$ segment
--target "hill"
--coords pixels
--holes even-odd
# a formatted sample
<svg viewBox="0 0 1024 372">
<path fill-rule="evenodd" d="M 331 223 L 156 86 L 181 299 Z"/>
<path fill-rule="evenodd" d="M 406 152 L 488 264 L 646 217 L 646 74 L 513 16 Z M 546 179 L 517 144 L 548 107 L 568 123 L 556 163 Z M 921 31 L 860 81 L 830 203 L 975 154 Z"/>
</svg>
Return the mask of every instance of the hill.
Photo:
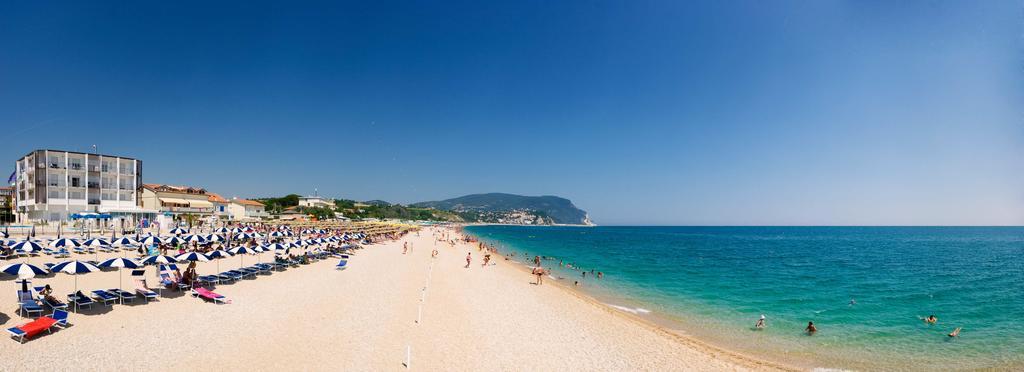
<svg viewBox="0 0 1024 372">
<path fill-rule="evenodd" d="M 456 212 L 462 214 L 470 214 L 482 217 L 495 213 L 504 214 L 515 212 L 533 212 L 530 214 L 552 223 L 561 224 L 591 224 L 586 212 L 576 207 L 570 200 L 555 196 L 525 196 L 501 193 L 488 193 L 486 194 L 474 194 L 446 200 L 415 203 L 409 206 L 421 208 L 430 208 Z M 479 222 L 502 222 L 500 221 L 492 221 L 485 218 Z"/>
</svg>

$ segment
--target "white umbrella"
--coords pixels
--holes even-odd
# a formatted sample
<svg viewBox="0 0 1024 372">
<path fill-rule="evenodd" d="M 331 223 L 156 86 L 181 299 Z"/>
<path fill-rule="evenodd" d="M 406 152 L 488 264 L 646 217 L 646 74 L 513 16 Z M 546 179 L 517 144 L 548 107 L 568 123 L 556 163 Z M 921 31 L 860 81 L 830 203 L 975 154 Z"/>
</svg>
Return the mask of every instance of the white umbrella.
<svg viewBox="0 0 1024 372">
<path fill-rule="evenodd" d="M 135 269 L 143 266 L 135 261 L 130 259 L 124 258 L 113 258 L 103 262 L 98 265 L 100 267 L 111 267 L 118 268 L 119 276 L 119 289 L 121 289 L 122 283 L 122 274 L 120 269 L 124 268 Z M 123 305 L 123 296 L 121 299 Z"/>
<path fill-rule="evenodd" d="M 75 275 L 75 291 L 76 297 L 78 292 L 77 275 L 92 272 L 100 271 L 99 268 L 89 263 L 75 260 L 76 261 L 68 261 L 59 263 L 51 267 L 50 270 L 55 273 L 60 272 Z M 76 302 L 76 312 L 77 310 L 77 300 Z"/>
</svg>

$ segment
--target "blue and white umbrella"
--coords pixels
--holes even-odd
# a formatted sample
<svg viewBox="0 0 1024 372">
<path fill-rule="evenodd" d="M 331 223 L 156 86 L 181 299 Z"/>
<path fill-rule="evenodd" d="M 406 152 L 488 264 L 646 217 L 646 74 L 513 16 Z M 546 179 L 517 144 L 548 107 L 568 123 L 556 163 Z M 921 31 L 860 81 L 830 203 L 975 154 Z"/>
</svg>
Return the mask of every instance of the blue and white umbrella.
<svg viewBox="0 0 1024 372">
<path fill-rule="evenodd" d="M 100 271 L 98 267 L 90 263 L 76 260 L 71 261 L 67 261 L 59 263 L 51 267 L 50 270 L 55 273 L 60 272 L 70 274 L 81 274 Z"/>
<path fill-rule="evenodd" d="M 75 293 L 77 294 L 78 290 L 77 279 L 77 275 L 93 272 L 100 271 L 98 267 L 89 263 L 75 260 L 76 261 L 67 261 L 59 263 L 51 267 L 50 270 L 55 273 L 59 272 L 68 274 L 75 275 Z M 76 303 L 76 310 L 77 308 L 77 301 Z"/>
<path fill-rule="evenodd" d="M 149 246 L 154 245 L 158 245 L 164 243 L 163 239 L 157 236 L 151 236 L 153 235 L 142 238 L 140 241 L 141 244 Z"/>
<path fill-rule="evenodd" d="M 77 247 L 81 245 L 80 243 L 73 239 L 67 238 L 59 238 L 49 242 L 48 246 L 52 248 L 60 248 Z"/>
<path fill-rule="evenodd" d="M 214 234 L 210 234 L 205 237 L 205 239 L 209 242 L 220 242 L 225 241 L 225 239 L 222 235 Z"/>
<path fill-rule="evenodd" d="M 144 266 L 132 259 L 124 258 L 113 258 L 100 263 L 98 266 L 102 268 L 107 267 L 118 268 L 119 274 L 119 283 L 118 287 L 120 290 L 122 283 L 122 274 L 120 269 L 128 268 L 129 269 L 136 269 Z M 122 305 L 123 303 L 123 297 L 122 300 Z"/>
<path fill-rule="evenodd" d="M 235 239 L 239 240 L 250 239 L 254 237 L 254 235 L 253 234 L 242 232 L 244 233 L 239 233 L 234 236 Z"/>
<path fill-rule="evenodd" d="M 206 255 L 211 259 L 216 259 L 217 263 L 217 271 L 219 274 L 219 263 L 220 259 L 232 256 L 229 252 L 221 250 L 216 250 L 211 252 L 210 252 Z"/>
<path fill-rule="evenodd" d="M 16 264 L 9 264 L 0 268 L 0 272 L 10 275 L 17 276 L 21 278 L 28 278 L 40 275 L 45 275 L 49 272 L 45 269 L 28 263 L 18 263 Z"/>
<path fill-rule="evenodd" d="M 280 251 L 288 249 L 289 247 L 283 244 L 277 243 L 274 243 L 263 246 L 265 249 L 270 250 Z"/>
<path fill-rule="evenodd" d="M 228 228 L 224 227 L 221 227 L 216 229 L 215 228 L 214 232 L 220 234 L 231 232 Z"/>
<path fill-rule="evenodd" d="M 178 261 L 174 258 L 169 256 L 159 255 L 153 255 L 148 257 L 142 261 L 143 264 L 150 265 L 176 263 Z"/>
<path fill-rule="evenodd" d="M 178 227 L 177 227 L 170 230 L 169 233 L 174 235 L 187 234 L 189 230 Z"/>
<path fill-rule="evenodd" d="M 111 245 L 114 246 L 129 246 L 137 244 L 138 243 L 134 240 L 128 237 L 123 237 L 115 239 L 111 240 Z"/>
<path fill-rule="evenodd" d="M 33 241 L 29 240 L 25 240 L 12 245 L 10 247 L 15 250 L 26 252 L 33 252 L 38 251 L 43 249 L 43 246 Z"/>
<path fill-rule="evenodd" d="M 171 237 L 165 241 L 168 244 L 173 245 L 177 245 L 186 243 L 186 240 L 183 238 L 178 236 L 175 236 Z"/>
<path fill-rule="evenodd" d="M 193 243 L 199 243 L 201 244 L 206 242 L 206 238 L 204 236 L 196 234 L 192 234 L 194 235 L 187 235 L 183 238 L 186 242 Z"/>
<path fill-rule="evenodd" d="M 92 238 L 94 239 L 89 239 L 83 242 L 82 241 L 82 246 L 93 247 L 106 247 L 112 245 L 108 241 L 102 238 Z"/>
<path fill-rule="evenodd" d="M 187 252 L 182 254 L 175 257 L 176 260 L 181 261 L 204 262 L 208 262 L 210 259 L 205 255 L 201 253 L 197 252 Z"/>
<path fill-rule="evenodd" d="M 272 237 L 282 237 L 286 236 L 284 232 L 279 231 L 276 231 L 269 233 L 269 236 Z"/>
<path fill-rule="evenodd" d="M 244 254 L 254 254 L 257 252 L 252 249 L 248 247 L 244 246 L 240 246 L 229 250 L 229 252 L 240 257 L 240 263 L 241 261 L 240 267 L 244 266 Z"/>
</svg>

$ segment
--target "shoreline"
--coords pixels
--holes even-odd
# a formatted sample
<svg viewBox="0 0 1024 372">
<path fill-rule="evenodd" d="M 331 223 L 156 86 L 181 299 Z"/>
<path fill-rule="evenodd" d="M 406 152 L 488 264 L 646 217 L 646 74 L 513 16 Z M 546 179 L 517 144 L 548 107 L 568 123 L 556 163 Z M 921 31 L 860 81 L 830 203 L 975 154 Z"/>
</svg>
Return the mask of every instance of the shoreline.
<svg viewBox="0 0 1024 372">
<path fill-rule="evenodd" d="M 545 284 L 552 283 L 563 293 L 573 296 L 589 305 L 597 307 L 615 316 L 634 323 L 639 326 L 671 338 L 687 347 L 714 357 L 724 359 L 744 367 L 761 370 L 766 369 L 784 371 L 803 371 L 803 368 L 760 358 L 713 344 L 699 339 L 691 335 L 681 333 L 668 327 L 654 319 L 650 319 L 619 309 L 595 296 L 572 287 L 558 279 L 552 278 L 550 282 L 545 280 Z M 507 262 L 514 263 L 510 267 L 527 277 L 531 277 L 530 265 L 510 258 Z M 658 318 L 657 314 L 652 314 L 651 317 Z M 672 322 L 666 319 L 662 322 Z"/>
</svg>

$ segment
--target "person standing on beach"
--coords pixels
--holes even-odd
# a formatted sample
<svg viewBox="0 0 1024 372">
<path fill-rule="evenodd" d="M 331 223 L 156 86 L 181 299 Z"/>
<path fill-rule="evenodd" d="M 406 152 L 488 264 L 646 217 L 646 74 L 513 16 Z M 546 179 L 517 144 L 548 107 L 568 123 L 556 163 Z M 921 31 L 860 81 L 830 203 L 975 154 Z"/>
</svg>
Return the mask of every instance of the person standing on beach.
<svg viewBox="0 0 1024 372">
<path fill-rule="evenodd" d="M 540 260 L 540 256 L 535 256 L 534 261 L 534 262 L 536 266 L 540 266 L 541 265 Z"/>
<path fill-rule="evenodd" d="M 403 255 L 407 253 L 408 249 L 408 242 L 404 242 L 403 247 Z"/>
<path fill-rule="evenodd" d="M 543 283 L 543 275 L 545 274 L 545 270 L 541 267 L 539 266 L 534 268 L 532 273 L 536 276 L 536 281 L 534 284 L 538 285 L 542 285 Z"/>
<path fill-rule="evenodd" d="M 465 268 L 469 268 L 471 263 L 471 252 L 467 252 L 466 260 L 466 264 Z"/>
</svg>

